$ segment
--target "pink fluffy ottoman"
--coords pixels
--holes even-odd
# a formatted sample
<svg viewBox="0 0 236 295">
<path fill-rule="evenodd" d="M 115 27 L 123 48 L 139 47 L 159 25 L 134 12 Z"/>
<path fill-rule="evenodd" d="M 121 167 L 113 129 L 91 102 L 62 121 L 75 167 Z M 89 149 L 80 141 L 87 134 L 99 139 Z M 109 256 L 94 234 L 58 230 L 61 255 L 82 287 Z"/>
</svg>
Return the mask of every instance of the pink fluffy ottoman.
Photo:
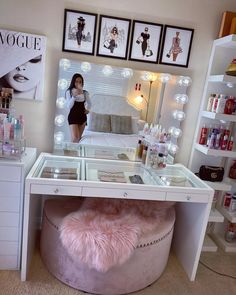
<svg viewBox="0 0 236 295">
<path fill-rule="evenodd" d="M 105 271 L 100 271 L 90 265 L 88 265 L 81 259 L 74 258 L 65 246 L 66 244 L 60 239 L 61 230 L 61 226 L 67 217 L 72 218 L 73 222 L 77 222 L 73 211 L 79 212 L 85 208 L 91 210 L 91 205 L 89 208 L 83 205 L 85 202 L 83 198 L 72 198 L 66 199 L 50 199 L 45 201 L 41 237 L 41 256 L 50 273 L 64 283 L 74 288 L 91 293 L 108 295 L 125 294 L 139 290 L 146 287 L 158 279 L 165 269 L 168 259 L 173 233 L 175 218 L 175 214 L 174 207 L 164 208 L 159 211 L 162 217 L 152 229 L 146 232 L 139 231 L 138 241 L 126 261 L 110 267 Z M 84 238 L 84 246 L 91 247 Z M 152 218 L 156 216 L 151 211 Z M 88 198 L 90 203 L 92 198 Z M 102 202 L 103 198 L 98 201 Z M 161 213 L 165 210 L 165 214 Z"/>
</svg>

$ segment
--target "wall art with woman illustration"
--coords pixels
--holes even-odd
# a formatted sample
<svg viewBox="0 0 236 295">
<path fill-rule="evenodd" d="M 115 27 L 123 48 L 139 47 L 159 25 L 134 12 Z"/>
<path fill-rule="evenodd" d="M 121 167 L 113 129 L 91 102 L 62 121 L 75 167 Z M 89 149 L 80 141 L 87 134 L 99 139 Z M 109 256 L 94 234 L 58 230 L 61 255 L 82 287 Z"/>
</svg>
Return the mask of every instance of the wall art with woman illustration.
<svg viewBox="0 0 236 295">
<path fill-rule="evenodd" d="M 181 27 L 177 27 L 166 25 L 164 31 L 164 38 L 162 46 L 160 64 L 172 65 L 184 67 L 188 67 L 189 60 L 192 41 L 194 30 Z"/>
<path fill-rule="evenodd" d="M 0 29 L 0 89 L 4 87 L 13 89 L 14 93 L 13 95 L 15 99 L 23 99 L 42 100 L 43 96 L 44 71 L 45 65 L 46 36 L 35 35 L 31 34 Z"/>
<path fill-rule="evenodd" d="M 87 54 L 93 55 L 95 46 L 96 32 L 97 14 L 74 10 L 65 9 L 64 20 L 64 24 L 63 43 L 62 50 L 68 52 Z"/>
<path fill-rule="evenodd" d="M 108 16 L 100 15 L 99 30 L 98 42 L 97 49 L 97 55 L 102 56 L 117 58 L 123 59 L 127 59 L 127 53 L 129 38 L 130 26 L 131 20 L 122 18 L 110 17 Z"/>
<path fill-rule="evenodd" d="M 159 24 L 134 20 L 133 25 L 131 41 L 131 48 L 129 58 L 131 60 L 156 63 L 158 62 L 159 52 L 160 48 L 160 44 L 163 27 L 163 25 Z"/>
</svg>

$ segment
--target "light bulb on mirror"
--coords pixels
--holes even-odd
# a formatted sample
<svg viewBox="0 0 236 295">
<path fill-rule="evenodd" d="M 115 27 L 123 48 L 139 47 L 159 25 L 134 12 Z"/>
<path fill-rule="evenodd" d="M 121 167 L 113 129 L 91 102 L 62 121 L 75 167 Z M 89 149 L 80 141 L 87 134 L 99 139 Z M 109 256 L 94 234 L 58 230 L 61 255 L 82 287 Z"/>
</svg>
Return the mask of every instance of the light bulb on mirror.
<svg viewBox="0 0 236 295">
<path fill-rule="evenodd" d="M 178 152 L 179 148 L 178 146 L 172 143 L 170 143 L 168 147 L 168 151 L 172 154 L 174 155 Z"/>
<path fill-rule="evenodd" d="M 170 128 L 169 126 L 168 133 L 172 135 L 173 133 L 173 131 L 175 127 L 173 126 L 171 126 Z"/>
<path fill-rule="evenodd" d="M 66 108 L 65 107 L 65 105 L 66 101 L 64 97 L 61 97 L 57 98 L 56 102 L 56 106 L 60 109 Z"/>
<path fill-rule="evenodd" d="M 168 133 L 172 135 L 171 136 L 175 137 L 173 138 L 178 138 L 182 136 L 182 130 L 173 126 L 168 129 Z"/>
<path fill-rule="evenodd" d="M 144 72 L 142 76 L 141 75 L 142 80 L 146 81 L 153 82 L 157 79 L 157 75 L 155 73 L 149 72 Z"/>
<path fill-rule="evenodd" d="M 106 76 L 110 76 L 113 72 L 113 70 L 111 66 L 107 65 L 105 65 L 102 70 L 103 74 Z"/>
<path fill-rule="evenodd" d="M 131 78 L 133 75 L 133 70 L 129 68 L 124 68 L 121 73 L 121 76 L 125 78 Z"/>
<path fill-rule="evenodd" d="M 55 144 L 60 144 L 64 142 L 64 132 L 59 131 L 55 133 L 54 136 L 54 140 Z"/>
<path fill-rule="evenodd" d="M 187 103 L 189 98 L 188 97 L 186 94 L 177 94 L 174 96 L 174 100 L 175 99 L 177 103 L 183 104 L 183 105 Z"/>
<path fill-rule="evenodd" d="M 140 104 L 142 103 L 144 99 L 143 95 L 138 95 L 140 96 L 135 97 L 135 103 Z"/>
<path fill-rule="evenodd" d="M 59 65 L 62 69 L 66 71 L 68 69 L 71 67 L 71 63 L 70 60 L 66 59 L 61 59 L 59 63 Z"/>
<path fill-rule="evenodd" d="M 182 136 L 182 130 L 178 128 L 174 128 L 172 135 L 174 138 L 178 138 Z"/>
<path fill-rule="evenodd" d="M 54 122 L 55 120 L 55 125 L 60 127 L 64 125 L 65 121 L 65 116 L 61 114 L 56 116 Z"/>
<path fill-rule="evenodd" d="M 183 111 L 175 110 L 174 112 L 173 110 L 173 115 L 174 119 L 178 120 L 179 121 L 183 121 L 185 118 L 185 113 Z"/>
<path fill-rule="evenodd" d="M 159 77 L 159 80 L 163 83 L 167 83 L 169 81 L 171 81 L 169 80 L 173 77 L 169 74 L 167 73 L 161 73 Z"/>
<path fill-rule="evenodd" d="M 183 86 L 187 86 L 187 87 L 191 85 L 192 81 L 190 77 L 186 76 L 179 76 L 177 79 L 176 83 L 178 84 L 176 85 Z"/>
<path fill-rule="evenodd" d="M 58 82 L 58 88 L 62 90 L 66 90 L 64 89 L 68 88 L 68 83 L 66 79 L 60 79 Z"/>
<path fill-rule="evenodd" d="M 227 84 L 226 84 L 228 88 L 233 88 L 234 86 L 235 85 L 231 82 L 227 82 Z"/>
<path fill-rule="evenodd" d="M 81 70 L 86 73 L 90 71 L 91 71 L 91 64 L 88 62 L 82 62 L 81 65 Z"/>
</svg>

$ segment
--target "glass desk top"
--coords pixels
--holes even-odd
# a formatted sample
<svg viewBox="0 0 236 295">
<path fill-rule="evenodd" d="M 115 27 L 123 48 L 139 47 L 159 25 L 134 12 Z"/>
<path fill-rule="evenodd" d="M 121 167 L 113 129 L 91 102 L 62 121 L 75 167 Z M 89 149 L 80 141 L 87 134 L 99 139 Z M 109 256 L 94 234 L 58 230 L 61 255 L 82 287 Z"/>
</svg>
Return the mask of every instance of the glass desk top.
<svg viewBox="0 0 236 295">
<path fill-rule="evenodd" d="M 52 179 L 83 181 L 104 183 L 133 184 L 144 186 L 151 186 L 183 188 L 209 189 L 209 186 L 202 181 L 187 168 L 180 164 L 168 165 L 164 168 L 160 169 L 150 169 L 140 162 L 137 162 L 125 160 L 99 159 L 80 157 L 63 156 L 47 154 L 42 153 L 37 160 L 38 162 L 33 170 L 31 177 L 41 179 L 43 178 Z M 90 149 L 86 152 L 93 154 L 96 150 Z M 99 152 L 103 151 L 102 148 Z M 106 151 L 105 156 L 107 157 Z"/>
<path fill-rule="evenodd" d="M 75 143 L 69 142 L 65 142 L 60 148 L 54 149 L 53 153 L 54 155 L 67 156 L 78 157 L 93 158 L 100 159 L 121 160 L 126 161 L 141 162 L 141 159 L 137 157 L 136 151 L 136 147 L 116 147 L 110 146 L 94 145 Z M 173 158 L 169 153 L 166 159 L 166 163 L 173 164 Z"/>
<path fill-rule="evenodd" d="M 95 158 L 100 159 L 120 160 L 133 161 L 140 161 L 140 159 L 136 159 L 135 154 L 136 156 L 136 148 L 118 147 L 107 146 L 95 145 L 87 145 L 75 143 L 65 143 L 62 149 L 58 149 L 54 150 L 54 154 L 57 155 L 77 157 Z"/>
<path fill-rule="evenodd" d="M 174 164 L 176 165 L 167 165 L 165 168 L 161 169 L 152 169 L 151 172 L 155 180 L 157 180 L 160 184 L 165 186 L 182 187 L 197 187 L 204 188 L 208 186 L 196 176 L 189 170 L 185 167 L 184 166 L 179 164 Z"/>
<path fill-rule="evenodd" d="M 41 178 L 61 179 L 76 180 L 80 180 L 81 178 L 81 161 L 79 158 L 65 157 L 61 157 L 59 156 L 55 157 L 49 156 L 45 156 L 39 163 L 39 164 L 33 175 L 34 177 Z"/>
</svg>

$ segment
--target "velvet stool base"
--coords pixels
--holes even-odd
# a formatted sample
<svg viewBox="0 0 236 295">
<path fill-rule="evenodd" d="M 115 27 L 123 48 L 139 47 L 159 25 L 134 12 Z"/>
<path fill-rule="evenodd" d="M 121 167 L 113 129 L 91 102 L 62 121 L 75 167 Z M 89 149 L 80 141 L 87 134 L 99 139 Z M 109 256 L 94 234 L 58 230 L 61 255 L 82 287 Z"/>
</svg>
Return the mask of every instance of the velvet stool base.
<svg viewBox="0 0 236 295">
<path fill-rule="evenodd" d="M 42 260 L 51 274 L 64 283 L 74 288 L 91 293 L 108 295 L 127 294 L 144 288 L 151 284 L 159 278 L 165 269 L 168 259 L 173 233 L 175 218 L 174 208 L 171 213 L 160 225 L 157 230 L 141 237 L 139 245 L 134 251 L 132 256 L 123 264 L 112 268 L 105 273 L 90 269 L 83 264 L 75 263 L 62 245 L 60 239 L 59 227 L 62 220 L 65 216 L 71 212 L 79 209 L 81 202 L 80 198 L 64 199 L 49 199 L 45 201 L 42 226 L 40 248 Z"/>
</svg>

